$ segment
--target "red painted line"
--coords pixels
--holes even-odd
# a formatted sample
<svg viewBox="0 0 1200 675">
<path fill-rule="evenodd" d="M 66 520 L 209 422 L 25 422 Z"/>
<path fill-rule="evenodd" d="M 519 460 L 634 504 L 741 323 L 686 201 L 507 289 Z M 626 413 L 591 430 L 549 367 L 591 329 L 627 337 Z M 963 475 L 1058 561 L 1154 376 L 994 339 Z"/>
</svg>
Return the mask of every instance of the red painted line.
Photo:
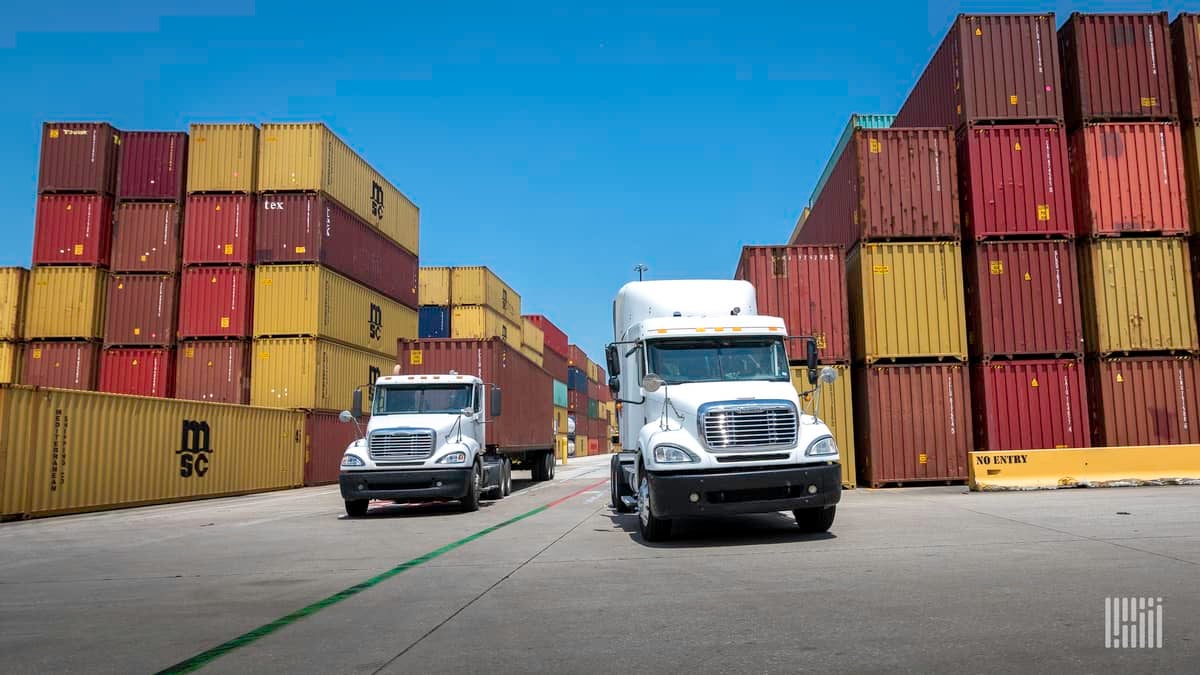
<svg viewBox="0 0 1200 675">
<path fill-rule="evenodd" d="M 547 509 L 553 507 L 579 495 L 589 491 L 610 481 L 608 477 L 593 484 L 583 488 L 549 503 L 543 508 Z"/>
</svg>

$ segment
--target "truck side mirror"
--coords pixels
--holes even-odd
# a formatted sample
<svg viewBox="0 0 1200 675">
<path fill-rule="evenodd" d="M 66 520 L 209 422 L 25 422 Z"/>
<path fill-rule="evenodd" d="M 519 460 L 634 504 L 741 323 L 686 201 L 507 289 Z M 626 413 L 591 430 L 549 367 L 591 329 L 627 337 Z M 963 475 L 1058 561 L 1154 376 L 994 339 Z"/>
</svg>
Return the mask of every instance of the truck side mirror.
<svg viewBox="0 0 1200 675">
<path fill-rule="evenodd" d="M 350 413 L 354 419 L 359 419 L 363 416 L 362 401 L 362 389 L 355 389 L 352 395 L 352 403 Z"/>
<path fill-rule="evenodd" d="M 494 388 L 491 390 L 490 411 L 490 416 L 494 418 L 502 416 L 502 391 L 498 388 Z"/>
<path fill-rule="evenodd" d="M 614 375 L 609 377 L 608 381 L 608 385 L 613 395 L 618 395 L 620 391 L 620 382 L 618 377 Z"/>
<path fill-rule="evenodd" d="M 605 350 L 606 360 L 609 372 L 611 376 L 620 376 L 620 360 L 617 345 L 610 344 L 606 346 Z"/>
<path fill-rule="evenodd" d="M 817 344 L 815 339 L 809 338 L 806 342 L 807 349 L 806 360 L 809 381 L 810 385 L 815 385 L 818 381 L 819 373 L 817 372 L 818 360 Z"/>
</svg>

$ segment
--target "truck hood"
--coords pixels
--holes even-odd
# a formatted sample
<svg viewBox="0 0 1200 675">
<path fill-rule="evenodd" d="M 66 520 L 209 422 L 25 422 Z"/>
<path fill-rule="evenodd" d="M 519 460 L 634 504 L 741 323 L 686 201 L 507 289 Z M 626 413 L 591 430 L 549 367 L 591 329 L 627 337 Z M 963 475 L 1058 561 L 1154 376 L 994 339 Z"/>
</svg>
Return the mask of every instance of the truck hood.
<svg viewBox="0 0 1200 675">
<path fill-rule="evenodd" d="M 451 429 L 456 429 L 456 423 L 460 416 L 452 414 L 404 414 L 402 415 L 393 415 L 371 416 L 367 426 L 367 433 L 383 429 L 409 428 L 422 429 L 432 429 L 436 432 L 439 439 L 444 439 Z"/>
<path fill-rule="evenodd" d="M 800 410 L 798 396 L 793 386 L 786 382 L 775 382 L 753 381 L 737 382 L 725 381 L 721 382 L 699 383 L 672 385 L 667 387 L 673 410 L 668 413 L 671 419 L 678 420 L 677 412 L 686 416 L 691 420 L 695 418 L 699 407 L 707 403 L 720 402 L 747 403 L 766 400 L 780 400 L 790 402 Z M 646 394 L 648 416 L 660 417 L 665 394 L 661 389 L 657 392 Z"/>
</svg>

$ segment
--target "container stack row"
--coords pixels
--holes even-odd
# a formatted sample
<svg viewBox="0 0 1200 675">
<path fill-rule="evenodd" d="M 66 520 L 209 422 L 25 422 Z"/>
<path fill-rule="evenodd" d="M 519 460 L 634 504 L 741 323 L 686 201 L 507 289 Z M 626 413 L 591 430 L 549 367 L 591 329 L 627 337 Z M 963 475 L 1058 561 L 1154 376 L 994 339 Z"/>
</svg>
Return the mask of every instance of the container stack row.
<svg viewBox="0 0 1200 675">
<path fill-rule="evenodd" d="M 553 423 L 557 454 L 561 457 L 569 456 L 570 452 L 573 430 L 568 408 L 569 404 L 568 382 L 569 378 L 569 343 L 567 335 L 546 316 L 530 314 L 522 317 L 524 331 L 533 331 L 541 336 L 542 347 L 541 360 L 542 368 L 552 377 Z M 522 340 L 526 339 L 523 333 Z"/>
<path fill-rule="evenodd" d="M 19 267 L 0 267 L 0 384 L 11 384 L 19 382 L 22 363 L 24 328 L 24 304 L 29 271 Z"/>
<path fill-rule="evenodd" d="M 589 395 L 589 368 L 590 360 L 582 348 L 574 344 L 568 344 L 568 375 L 567 386 L 568 390 L 569 440 L 569 447 L 574 456 L 588 456 L 593 431 L 589 411 L 592 404 Z"/>
</svg>

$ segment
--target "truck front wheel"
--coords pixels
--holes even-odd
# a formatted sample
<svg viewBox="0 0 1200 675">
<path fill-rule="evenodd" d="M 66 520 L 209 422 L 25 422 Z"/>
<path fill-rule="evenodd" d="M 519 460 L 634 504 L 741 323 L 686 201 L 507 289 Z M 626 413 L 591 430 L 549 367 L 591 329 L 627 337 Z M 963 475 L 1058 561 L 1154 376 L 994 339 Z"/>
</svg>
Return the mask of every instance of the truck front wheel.
<svg viewBox="0 0 1200 675">
<path fill-rule="evenodd" d="M 836 512 L 836 506 L 796 509 L 793 513 L 798 526 L 803 532 L 815 534 L 827 532 L 831 527 L 834 521 Z"/>
<path fill-rule="evenodd" d="M 481 466 L 477 461 L 473 467 L 467 482 L 467 487 L 466 492 L 461 501 L 463 511 L 468 512 L 478 511 L 480 507 L 481 495 Z"/>
<path fill-rule="evenodd" d="M 654 515 L 648 479 L 646 475 L 642 473 L 639 480 L 638 501 L 639 532 L 644 541 L 651 542 L 663 541 L 669 538 L 672 524 L 670 520 L 659 518 Z"/>
<path fill-rule="evenodd" d="M 504 464 L 502 474 L 502 479 L 503 489 L 502 487 L 503 496 L 509 496 L 512 492 L 512 463 L 510 459 L 506 457 L 504 460 Z"/>
<path fill-rule="evenodd" d="M 357 500 L 345 500 L 345 509 L 348 516 L 354 518 L 366 516 L 368 510 L 369 500 L 363 499 Z"/>
</svg>

